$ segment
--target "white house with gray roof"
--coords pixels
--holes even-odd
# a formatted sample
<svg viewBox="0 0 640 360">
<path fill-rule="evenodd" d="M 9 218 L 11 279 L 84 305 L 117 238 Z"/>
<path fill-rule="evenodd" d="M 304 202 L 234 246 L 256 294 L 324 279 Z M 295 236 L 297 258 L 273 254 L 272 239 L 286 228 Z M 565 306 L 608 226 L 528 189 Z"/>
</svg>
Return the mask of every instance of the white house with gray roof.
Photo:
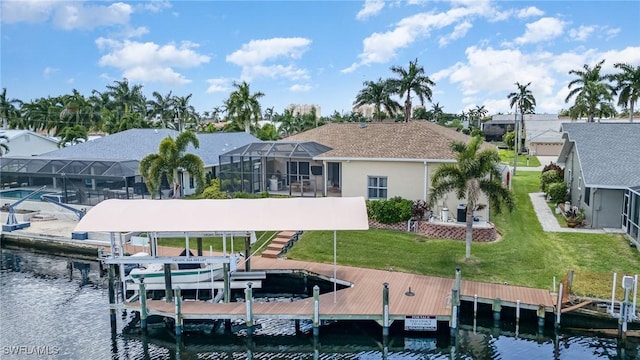
<svg viewBox="0 0 640 360">
<path fill-rule="evenodd" d="M 629 189 L 640 186 L 640 123 L 562 123 L 562 130 L 565 141 L 561 152 L 558 158 L 558 164 L 565 167 L 565 180 L 568 185 L 571 205 L 584 209 L 587 223 L 593 228 L 621 228 L 625 225 L 624 215 L 631 204 L 625 202 Z"/>
<path fill-rule="evenodd" d="M 168 136 L 175 138 L 180 134 L 176 130 L 162 129 L 131 129 L 86 142 L 29 157 L 19 156 L 4 156 L 0 168 L 3 178 L 12 178 L 16 183 L 32 186 L 44 185 L 73 195 L 68 202 L 76 201 L 82 203 L 84 198 L 94 199 L 102 199 L 108 195 L 119 197 L 122 191 L 128 198 L 130 192 L 134 195 L 141 195 L 143 191 L 143 182 L 138 170 L 140 160 L 149 154 L 157 153 L 160 142 Z M 190 144 L 185 153 L 193 153 L 201 158 L 210 177 L 216 177 L 218 172 L 219 156 L 228 151 L 260 140 L 253 136 L 244 132 L 230 133 L 197 133 L 200 148 L 196 149 Z M 195 180 L 186 172 L 182 172 L 179 179 L 184 195 L 194 194 L 195 190 Z M 94 205 L 94 200 L 85 204 Z"/>
<path fill-rule="evenodd" d="M 0 140 L 1 142 L 6 144 L 9 148 L 8 153 L 2 155 L 4 156 L 32 156 L 55 150 L 58 148 L 58 143 L 56 139 L 45 136 L 32 131 L 24 130 L 0 130 L 0 135 L 4 135 L 7 139 Z"/>
</svg>

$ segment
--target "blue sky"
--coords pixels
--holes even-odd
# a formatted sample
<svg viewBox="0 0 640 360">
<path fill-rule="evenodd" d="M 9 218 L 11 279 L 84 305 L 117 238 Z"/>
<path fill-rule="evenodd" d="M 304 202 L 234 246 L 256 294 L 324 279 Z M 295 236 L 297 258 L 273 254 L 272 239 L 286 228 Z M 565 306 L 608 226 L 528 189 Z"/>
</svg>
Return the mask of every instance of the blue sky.
<svg viewBox="0 0 640 360">
<path fill-rule="evenodd" d="M 395 65 L 406 67 L 416 58 L 436 85 L 433 90 L 433 102 L 444 106 L 444 111 L 456 113 L 483 104 L 491 113 L 510 112 L 507 95 L 515 89 L 515 82 L 528 83 L 538 102 L 536 113 L 553 113 L 570 106 L 564 103 L 570 78 L 567 71 L 605 59 L 604 72 L 613 72 L 613 63 L 622 62 L 640 66 L 640 1 L 421 1 L 149 1 L 119 2 L 4 0 L 1 4 L 1 35 L 0 82 L 8 97 L 28 101 L 43 97 L 67 94 L 76 89 L 88 97 L 93 89 L 102 91 L 116 80 L 128 79 L 130 83 L 143 85 L 143 92 L 149 97 L 153 91 L 181 96 L 192 94 L 191 103 L 200 113 L 221 106 L 231 91 L 233 82 L 248 81 L 251 90 L 266 93 L 261 102 L 263 109 L 273 107 L 279 114 L 291 103 L 320 105 L 322 116 L 351 110 L 353 101 L 364 81 L 394 76 L 388 68 Z"/>
</svg>

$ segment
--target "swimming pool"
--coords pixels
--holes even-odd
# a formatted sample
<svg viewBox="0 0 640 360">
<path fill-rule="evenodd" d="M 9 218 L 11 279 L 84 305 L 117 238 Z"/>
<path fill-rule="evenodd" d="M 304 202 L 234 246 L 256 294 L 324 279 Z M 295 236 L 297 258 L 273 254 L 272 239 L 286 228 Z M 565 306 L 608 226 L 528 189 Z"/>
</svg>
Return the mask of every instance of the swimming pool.
<svg viewBox="0 0 640 360">
<path fill-rule="evenodd" d="M 33 192 L 33 190 L 21 189 L 12 189 L 0 191 L 0 198 L 20 199 L 26 197 Z M 28 197 L 29 200 L 41 201 L 41 196 L 45 194 L 53 194 L 56 192 L 46 191 L 42 191 L 34 194 Z"/>
</svg>

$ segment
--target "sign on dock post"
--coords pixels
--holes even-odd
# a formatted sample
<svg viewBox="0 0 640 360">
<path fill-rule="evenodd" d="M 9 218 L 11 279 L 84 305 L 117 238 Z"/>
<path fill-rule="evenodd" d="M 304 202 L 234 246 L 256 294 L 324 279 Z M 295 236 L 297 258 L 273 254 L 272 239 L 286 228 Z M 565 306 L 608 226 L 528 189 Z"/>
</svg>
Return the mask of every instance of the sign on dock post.
<svg viewBox="0 0 640 360">
<path fill-rule="evenodd" d="M 437 331 L 437 316 L 421 315 L 407 315 L 405 318 L 404 331 Z"/>
</svg>

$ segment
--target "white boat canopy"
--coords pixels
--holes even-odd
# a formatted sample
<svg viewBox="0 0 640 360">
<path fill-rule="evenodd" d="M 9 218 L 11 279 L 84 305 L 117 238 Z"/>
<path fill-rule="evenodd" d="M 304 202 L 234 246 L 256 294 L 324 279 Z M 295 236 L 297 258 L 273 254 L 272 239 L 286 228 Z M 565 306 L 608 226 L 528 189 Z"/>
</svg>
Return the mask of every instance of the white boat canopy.
<svg viewBox="0 0 640 360">
<path fill-rule="evenodd" d="M 271 198 L 261 199 L 191 200 L 183 199 L 161 200 L 130 199 L 126 200 L 112 199 L 103 201 L 91 209 L 77 224 L 74 232 L 204 232 L 308 230 L 365 230 L 369 228 L 364 197 L 328 197 L 326 198 Z"/>
</svg>

